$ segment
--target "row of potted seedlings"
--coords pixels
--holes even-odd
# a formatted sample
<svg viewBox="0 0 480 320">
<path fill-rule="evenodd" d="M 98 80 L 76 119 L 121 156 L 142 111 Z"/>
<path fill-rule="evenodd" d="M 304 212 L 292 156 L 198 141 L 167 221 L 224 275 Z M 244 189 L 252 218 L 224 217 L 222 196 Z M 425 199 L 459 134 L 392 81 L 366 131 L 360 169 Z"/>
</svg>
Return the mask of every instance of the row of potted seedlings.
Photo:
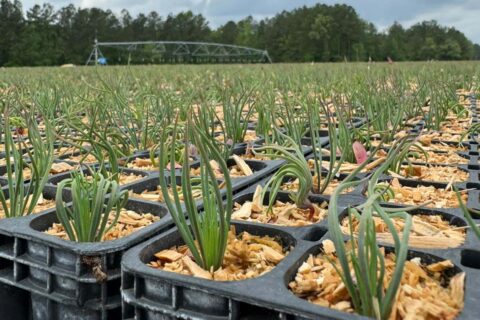
<svg viewBox="0 0 480 320">
<path fill-rule="evenodd" d="M 473 232 L 467 232 L 468 212 L 463 202 L 468 201 L 470 208 L 478 205 L 478 193 L 474 177 L 459 175 L 459 169 L 442 169 L 447 173 L 422 175 L 415 179 L 402 175 L 402 170 L 418 170 L 412 150 L 429 151 L 413 146 L 417 139 L 399 139 L 390 145 L 390 151 L 381 162 L 374 159 L 379 150 L 373 152 L 334 190 L 332 197 L 313 195 L 321 182 L 314 184 L 317 165 L 331 164 L 317 161 L 312 169 L 299 150 L 278 150 L 276 146 L 265 146 L 267 150 L 277 151 L 287 162 L 272 176 L 235 197 L 232 223 L 240 236 L 228 238 L 237 250 L 226 248 L 224 262 L 218 269 L 191 265 L 194 254 L 188 249 L 192 246 L 179 246 L 185 238 L 179 228 L 157 237 L 129 251 L 124 258 L 122 292 L 124 303 L 124 318 L 140 319 L 157 317 L 238 319 L 254 315 L 275 318 L 352 318 L 352 313 L 384 319 L 417 317 L 426 318 L 473 318 L 475 314 L 476 271 L 464 256 L 470 255 L 478 242 Z M 243 238 L 247 234 L 275 236 L 279 240 L 276 253 L 266 253 L 261 245 L 253 255 L 254 248 L 235 243 Z M 240 263 L 246 270 L 237 265 L 243 259 L 254 261 L 260 269 L 276 260 L 280 261 L 272 271 L 251 279 L 256 273 L 247 262 Z M 464 169 L 471 175 L 479 174 L 467 165 Z M 341 173 L 343 161 L 338 162 L 336 167 Z M 329 171 L 320 169 L 319 174 L 328 176 Z M 231 201 L 227 198 L 225 210 L 229 210 Z M 224 280 L 241 280 L 245 281 L 231 283 Z M 456 193 L 452 187 L 464 188 Z M 272 243 L 255 237 L 255 241 Z M 264 262 L 258 262 L 258 256 L 263 256 Z M 465 283 L 466 270 L 470 282 Z M 364 170 L 371 162 L 376 165 Z M 477 160 L 470 156 L 471 165 Z"/>
<path fill-rule="evenodd" d="M 23 165 L 23 154 L 15 152 L 13 167 L 9 161 L 12 145 L 6 144 L 6 180 L 1 199 L 5 217 L 29 216 L 21 218 L 3 219 L 0 223 L 0 282 L 13 287 L 29 292 L 32 318 L 132 319 L 175 318 L 239 319 L 252 316 L 292 319 L 315 318 L 352 318 L 353 313 L 383 319 L 407 318 L 416 315 L 426 319 L 475 316 L 475 253 L 477 241 L 474 232 L 467 231 L 468 209 L 478 207 L 478 156 L 475 143 L 458 144 L 424 137 L 423 121 L 413 127 L 394 126 L 389 130 L 400 134 L 376 137 L 371 136 L 376 123 L 348 124 L 341 119 L 341 109 L 333 115 L 327 111 L 326 115 L 259 131 L 254 146 L 212 137 L 200 114 L 184 118 L 159 136 L 159 145 L 148 153 L 136 152 L 133 157 L 119 158 L 110 149 L 94 145 L 64 159 L 71 162 L 75 173 L 56 174 L 48 178 L 49 166 L 38 174 L 34 155 L 44 149 L 34 147 Z M 418 163 L 423 157 L 437 161 L 450 161 L 447 166 L 433 167 Z M 44 199 L 52 201 L 46 213 L 37 214 Z M 292 135 L 301 131 L 300 126 L 309 129 L 309 136 Z M 21 173 L 25 165 L 34 173 L 28 178 Z M 75 161 L 99 163 L 75 168 Z M 433 150 L 459 150 L 447 155 Z M 476 102 L 471 109 L 472 122 L 476 115 Z M 326 128 L 327 135 L 311 129 Z M 234 136 L 223 128 L 224 137 Z M 50 168 L 55 157 L 51 152 Z M 364 146 L 372 146 L 368 153 Z"/>
</svg>

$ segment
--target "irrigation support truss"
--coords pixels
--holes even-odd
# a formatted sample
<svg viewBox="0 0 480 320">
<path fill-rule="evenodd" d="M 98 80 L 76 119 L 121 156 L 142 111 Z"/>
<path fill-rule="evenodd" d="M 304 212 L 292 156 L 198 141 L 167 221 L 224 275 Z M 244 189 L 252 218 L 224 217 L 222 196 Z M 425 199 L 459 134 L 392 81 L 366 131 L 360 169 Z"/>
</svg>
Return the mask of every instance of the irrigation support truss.
<svg viewBox="0 0 480 320">
<path fill-rule="evenodd" d="M 203 42 L 173 41 L 145 41 L 123 42 L 99 42 L 95 40 L 93 49 L 85 65 L 93 64 L 98 65 L 100 57 L 105 59 L 100 48 L 111 48 L 126 49 L 129 53 L 129 63 L 131 53 L 147 46 L 151 55 L 155 55 L 159 62 L 168 63 L 173 63 L 177 62 L 182 63 L 233 63 L 238 62 L 261 63 L 272 63 L 271 59 L 267 51 L 258 49 L 234 45 Z"/>
</svg>

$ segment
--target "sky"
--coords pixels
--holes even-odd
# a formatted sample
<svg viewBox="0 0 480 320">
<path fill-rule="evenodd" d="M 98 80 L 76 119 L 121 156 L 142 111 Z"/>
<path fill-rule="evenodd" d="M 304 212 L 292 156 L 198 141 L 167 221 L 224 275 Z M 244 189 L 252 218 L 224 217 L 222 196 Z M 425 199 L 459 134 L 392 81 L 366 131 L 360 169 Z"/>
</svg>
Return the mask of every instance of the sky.
<svg viewBox="0 0 480 320">
<path fill-rule="evenodd" d="M 81 7 L 98 7 L 111 10 L 119 14 L 122 9 L 127 9 L 133 16 L 141 12 L 146 13 L 153 10 L 157 11 L 161 16 L 166 16 L 170 13 L 176 13 L 187 10 L 191 10 L 195 13 L 200 13 L 206 17 L 211 27 L 215 28 L 230 20 L 238 21 L 249 15 L 257 19 L 274 16 L 275 14 L 284 10 L 290 10 L 304 5 L 311 6 L 320 2 L 311 0 L 47 0 L 43 1 L 29 0 L 22 0 L 25 10 L 37 3 L 48 2 L 58 9 L 71 3 Z M 407 27 L 424 20 L 437 20 L 441 25 L 452 26 L 461 31 L 471 40 L 476 43 L 480 43 L 480 27 L 478 27 L 478 18 L 480 14 L 480 0 L 345 0 L 341 1 L 329 0 L 320 1 L 326 4 L 345 3 L 353 6 L 362 18 L 375 24 L 380 31 L 384 30 L 396 20 Z"/>
</svg>

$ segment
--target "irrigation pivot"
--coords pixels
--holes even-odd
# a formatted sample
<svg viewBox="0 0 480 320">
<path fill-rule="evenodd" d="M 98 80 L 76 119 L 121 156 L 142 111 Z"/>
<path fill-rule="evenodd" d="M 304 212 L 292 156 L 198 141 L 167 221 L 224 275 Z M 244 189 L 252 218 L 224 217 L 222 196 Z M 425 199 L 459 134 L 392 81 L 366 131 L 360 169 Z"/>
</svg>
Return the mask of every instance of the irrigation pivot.
<svg viewBox="0 0 480 320">
<path fill-rule="evenodd" d="M 95 40 L 93 49 L 89 57 L 86 62 L 86 65 L 95 64 L 106 64 L 108 57 L 104 56 L 100 48 L 114 48 L 128 51 L 128 60 L 129 64 L 133 53 L 138 52 L 144 52 L 148 50 L 152 62 L 165 63 L 272 63 L 271 59 L 267 51 L 248 47 L 226 44 L 203 42 L 175 41 L 145 41 L 123 42 L 99 42 Z"/>
</svg>

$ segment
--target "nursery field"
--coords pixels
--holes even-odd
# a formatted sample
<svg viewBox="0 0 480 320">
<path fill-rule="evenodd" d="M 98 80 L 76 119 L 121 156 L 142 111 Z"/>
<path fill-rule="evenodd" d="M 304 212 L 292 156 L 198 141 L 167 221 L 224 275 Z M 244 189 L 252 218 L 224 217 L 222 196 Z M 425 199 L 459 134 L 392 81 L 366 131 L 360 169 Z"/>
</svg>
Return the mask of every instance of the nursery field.
<svg viewBox="0 0 480 320">
<path fill-rule="evenodd" d="M 248 319 L 477 319 L 480 309 L 480 162 L 478 109 L 480 65 L 474 62 L 391 63 L 148 66 L 0 69 L 0 319 L 206 319 L 225 320 Z"/>
</svg>

